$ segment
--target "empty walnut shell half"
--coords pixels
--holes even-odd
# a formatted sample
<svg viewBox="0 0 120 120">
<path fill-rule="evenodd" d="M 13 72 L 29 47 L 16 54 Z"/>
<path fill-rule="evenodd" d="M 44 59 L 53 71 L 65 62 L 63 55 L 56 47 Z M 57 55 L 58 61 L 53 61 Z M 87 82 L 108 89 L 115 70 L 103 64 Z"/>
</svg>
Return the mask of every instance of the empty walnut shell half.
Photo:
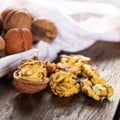
<svg viewBox="0 0 120 120">
<path fill-rule="evenodd" d="M 32 47 L 33 37 L 32 39 L 32 34 L 29 29 L 25 28 L 15 28 L 11 29 L 6 33 L 5 38 L 6 47 L 5 48 L 5 52 L 8 56 L 9 55 L 17 53 L 22 52 L 31 48 Z"/>
<path fill-rule="evenodd" d="M 15 8 L 11 9 L 13 8 L 9 9 L 4 12 L 3 13 L 2 15 L 4 19 L 3 28 L 4 30 L 8 30 L 12 28 L 16 28 L 19 27 L 23 28 L 24 27 L 30 29 L 31 29 L 32 18 L 30 14 L 26 9 L 20 8 L 16 9 L 18 8 L 13 9 Z"/>
<path fill-rule="evenodd" d="M 13 74 L 14 79 L 13 82 L 14 87 L 20 92 L 23 93 L 28 94 L 32 94 L 40 91 L 44 89 L 48 86 L 49 79 L 47 77 L 47 71 L 43 64 L 40 60 L 34 60 L 34 58 L 31 60 L 26 61 L 28 60 L 26 60 L 23 62 L 18 66 L 18 70 L 16 70 Z"/>
<path fill-rule="evenodd" d="M 51 42 L 56 38 L 57 34 L 57 29 L 54 23 L 48 19 L 42 19 L 44 18 L 40 19 L 42 18 L 38 18 L 34 20 L 33 19 L 32 25 L 31 32 L 32 30 L 33 38 L 34 42 L 37 42 L 41 40 L 48 42 Z"/>
</svg>

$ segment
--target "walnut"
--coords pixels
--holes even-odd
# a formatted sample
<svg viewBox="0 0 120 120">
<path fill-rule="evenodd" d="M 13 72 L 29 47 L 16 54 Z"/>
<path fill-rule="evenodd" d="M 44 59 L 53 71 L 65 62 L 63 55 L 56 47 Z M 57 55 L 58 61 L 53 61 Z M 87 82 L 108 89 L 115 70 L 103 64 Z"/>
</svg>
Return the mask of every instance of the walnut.
<svg viewBox="0 0 120 120">
<path fill-rule="evenodd" d="M 62 69 L 66 71 L 71 72 L 77 75 L 80 75 L 81 73 L 81 69 L 82 65 L 86 63 L 87 65 L 89 63 L 91 59 L 87 57 L 80 55 L 69 55 L 71 56 L 65 55 L 61 55 L 60 58 L 60 63 L 57 64 L 57 68 Z"/>
<path fill-rule="evenodd" d="M 113 90 L 111 86 L 106 84 L 105 85 L 101 84 L 94 84 L 96 85 L 92 84 L 92 82 L 90 80 L 86 79 L 84 80 L 80 83 L 82 91 L 88 95 L 88 96 L 93 98 L 94 100 L 98 101 L 102 99 L 104 97 L 106 97 L 107 98 L 112 96 L 113 94 Z"/>
<path fill-rule="evenodd" d="M 60 97 L 68 97 L 78 93 L 80 90 L 80 85 L 81 84 L 77 83 L 77 76 L 69 72 L 64 71 L 60 70 L 56 70 L 56 71 L 55 73 L 51 75 L 50 80 L 50 86 L 51 90 L 54 94 L 59 96 Z"/>
<path fill-rule="evenodd" d="M 1 15 L 2 15 L 3 20 L 5 20 L 7 16 L 10 12 L 14 10 L 15 11 L 20 10 L 24 10 L 25 11 L 31 16 L 30 12 L 23 6 L 19 5 L 20 6 L 12 6 L 8 7 L 3 11 Z"/>
<path fill-rule="evenodd" d="M 57 29 L 54 23 L 48 19 L 42 18 L 37 18 L 33 20 L 32 25 L 31 32 L 32 30 L 33 38 L 34 42 L 37 42 L 41 40 L 48 42 L 51 42 L 56 38 L 57 34 Z"/>
<path fill-rule="evenodd" d="M 89 64 L 91 60 L 90 58 L 82 55 L 76 55 L 70 54 L 72 55 L 61 55 L 60 58 L 60 62 L 65 63 L 63 62 L 67 63 L 65 62 L 70 62 L 71 61 L 76 62 L 80 61 L 84 63 Z"/>
<path fill-rule="evenodd" d="M 0 36 L 2 34 L 3 28 L 3 20 L 1 14 L 0 16 Z"/>
<path fill-rule="evenodd" d="M 10 7 L 6 9 L 5 8 L 5 12 L 4 10 L 2 14 L 4 21 L 3 26 L 4 30 L 8 30 L 12 28 L 19 28 L 17 27 L 25 28 L 23 27 L 30 29 L 31 29 L 32 18 L 30 12 L 29 14 L 28 10 L 22 7 Z"/>
<path fill-rule="evenodd" d="M 55 72 L 56 68 L 56 64 L 54 63 L 44 62 L 44 64 L 47 70 L 48 76 L 49 76 Z"/>
<path fill-rule="evenodd" d="M 14 87 L 20 92 L 22 93 L 31 94 L 38 92 L 44 89 L 48 86 L 49 79 L 47 77 L 47 71 L 45 67 L 44 66 L 43 62 L 39 60 L 32 58 L 34 59 L 27 59 L 23 61 L 22 62 L 18 67 L 18 68 L 13 74 L 14 79 L 13 82 Z"/>
<path fill-rule="evenodd" d="M 5 43 L 5 42 L 1 36 L 0 37 L 0 57 L 3 57 L 4 55 Z"/>
<path fill-rule="evenodd" d="M 98 84 L 104 84 L 102 85 L 106 84 L 106 80 L 101 76 L 97 70 L 98 69 L 96 69 L 90 65 L 86 64 L 83 64 L 81 68 L 82 72 L 82 76 L 88 78 L 90 81 L 91 79 L 92 84 L 95 84 L 93 85 Z"/>
<path fill-rule="evenodd" d="M 32 37 L 32 33 L 28 30 L 30 29 L 24 28 L 12 28 L 14 29 L 10 29 L 6 34 L 5 37 L 5 41 L 6 45 L 5 50 L 6 55 L 9 55 L 17 53 L 22 52 L 31 48 L 32 46 L 33 39 Z"/>
</svg>

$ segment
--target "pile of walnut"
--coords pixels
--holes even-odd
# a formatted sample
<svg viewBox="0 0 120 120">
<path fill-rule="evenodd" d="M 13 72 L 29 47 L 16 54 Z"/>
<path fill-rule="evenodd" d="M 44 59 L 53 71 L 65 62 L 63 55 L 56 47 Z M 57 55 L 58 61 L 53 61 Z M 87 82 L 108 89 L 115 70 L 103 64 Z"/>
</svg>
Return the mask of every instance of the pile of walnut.
<svg viewBox="0 0 120 120">
<path fill-rule="evenodd" d="M 60 97 L 69 97 L 75 94 L 79 93 L 80 90 L 87 95 L 97 101 L 102 100 L 100 99 L 111 97 L 113 94 L 113 88 L 109 85 L 107 83 L 105 79 L 100 75 L 98 71 L 89 64 L 91 60 L 90 58 L 80 55 L 61 55 L 60 58 L 60 62 L 55 64 L 56 63 L 51 63 L 44 61 L 39 60 L 37 57 L 34 57 L 30 59 L 23 60 L 21 64 L 17 67 L 19 68 L 14 72 L 13 77 L 14 77 L 13 84 L 17 90 L 23 93 L 32 94 L 40 91 L 46 88 L 48 85 L 48 83 L 50 87 L 52 92 L 56 95 Z M 79 76 L 80 77 L 86 78 L 84 80 L 80 81 L 78 81 Z"/>
<path fill-rule="evenodd" d="M 48 19 L 46 18 L 34 18 L 28 10 L 22 6 L 12 6 L 14 7 L 9 7 L 7 8 L 1 13 L 0 18 L 0 57 L 4 57 L 4 56 L 13 54 L 17 53 L 22 52 L 24 51 L 32 48 L 32 44 L 37 42 L 41 40 L 43 40 L 47 42 L 51 42 L 56 38 L 57 34 L 57 29 L 54 23 Z"/>
</svg>

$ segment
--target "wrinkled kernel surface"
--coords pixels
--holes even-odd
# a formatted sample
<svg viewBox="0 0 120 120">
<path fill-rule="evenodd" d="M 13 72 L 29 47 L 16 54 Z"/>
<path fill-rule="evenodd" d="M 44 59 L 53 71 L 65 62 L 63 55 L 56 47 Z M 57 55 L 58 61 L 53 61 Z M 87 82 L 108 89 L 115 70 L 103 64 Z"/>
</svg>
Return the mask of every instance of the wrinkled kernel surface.
<svg viewBox="0 0 120 120">
<path fill-rule="evenodd" d="M 68 97 L 74 95 L 72 94 L 77 94 L 80 90 L 80 84 L 76 83 L 77 76 L 71 73 L 65 71 L 59 70 L 61 71 L 58 71 L 53 74 L 52 75 L 50 78 L 50 85 L 51 89 L 54 94 L 59 96 L 60 97 Z"/>
<path fill-rule="evenodd" d="M 83 55 L 71 55 L 69 56 L 65 55 L 61 55 L 60 61 L 61 62 L 57 64 L 57 67 L 70 72 L 76 74 L 76 75 L 81 74 L 81 67 L 83 63 L 89 63 L 90 62 L 90 58 L 82 56 Z"/>
<path fill-rule="evenodd" d="M 91 81 L 87 79 L 83 80 L 80 84 L 81 84 L 81 88 L 83 92 L 87 94 L 88 96 L 93 98 L 94 100 L 98 101 L 102 99 L 102 97 L 111 97 L 113 95 L 113 91 L 112 87 L 108 85 L 98 84 L 93 85 Z"/>
<path fill-rule="evenodd" d="M 19 72 L 18 71 L 19 78 L 24 79 L 22 80 L 36 81 L 43 81 L 44 79 L 45 77 L 46 79 L 47 73 L 46 67 L 45 69 L 44 66 L 40 60 L 35 60 L 29 59 L 27 62 L 27 60 L 22 63 L 18 68 Z"/>
<path fill-rule="evenodd" d="M 95 85 L 96 84 L 106 84 L 106 80 L 102 77 L 96 69 L 90 65 L 86 64 L 83 64 L 81 70 L 82 68 L 82 76 L 87 78 L 91 81 L 93 82 L 91 83 Z"/>
</svg>

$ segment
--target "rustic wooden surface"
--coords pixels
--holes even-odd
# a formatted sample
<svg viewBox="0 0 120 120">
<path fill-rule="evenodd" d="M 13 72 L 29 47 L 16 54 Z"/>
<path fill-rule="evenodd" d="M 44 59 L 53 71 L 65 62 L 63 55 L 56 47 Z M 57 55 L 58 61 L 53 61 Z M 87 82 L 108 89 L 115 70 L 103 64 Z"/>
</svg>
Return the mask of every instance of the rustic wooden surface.
<svg viewBox="0 0 120 120">
<path fill-rule="evenodd" d="M 21 94 L 14 89 L 11 83 L 12 82 L 10 79 L 6 79 L 6 77 L 2 78 L 0 81 L 0 120 L 110 120 L 119 118 L 119 116 L 114 117 L 119 101 L 120 97 L 119 90 L 120 92 L 120 51 L 119 53 L 120 47 L 120 43 L 97 42 L 92 46 L 84 51 L 78 52 L 78 54 L 82 54 L 92 58 L 92 62 L 93 66 L 97 67 L 98 69 L 106 78 L 113 87 L 114 89 L 114 96 L 107 100 L 107 99 L 103 101 L 99 102 L 96 102 L 90 98 L 81 93 L 80 93 L 69 98 L 60 98 L 56 96 L 51 93 L 49 88 L 43 91 L 33 95 L 29 95 Z"/>
</svg>

